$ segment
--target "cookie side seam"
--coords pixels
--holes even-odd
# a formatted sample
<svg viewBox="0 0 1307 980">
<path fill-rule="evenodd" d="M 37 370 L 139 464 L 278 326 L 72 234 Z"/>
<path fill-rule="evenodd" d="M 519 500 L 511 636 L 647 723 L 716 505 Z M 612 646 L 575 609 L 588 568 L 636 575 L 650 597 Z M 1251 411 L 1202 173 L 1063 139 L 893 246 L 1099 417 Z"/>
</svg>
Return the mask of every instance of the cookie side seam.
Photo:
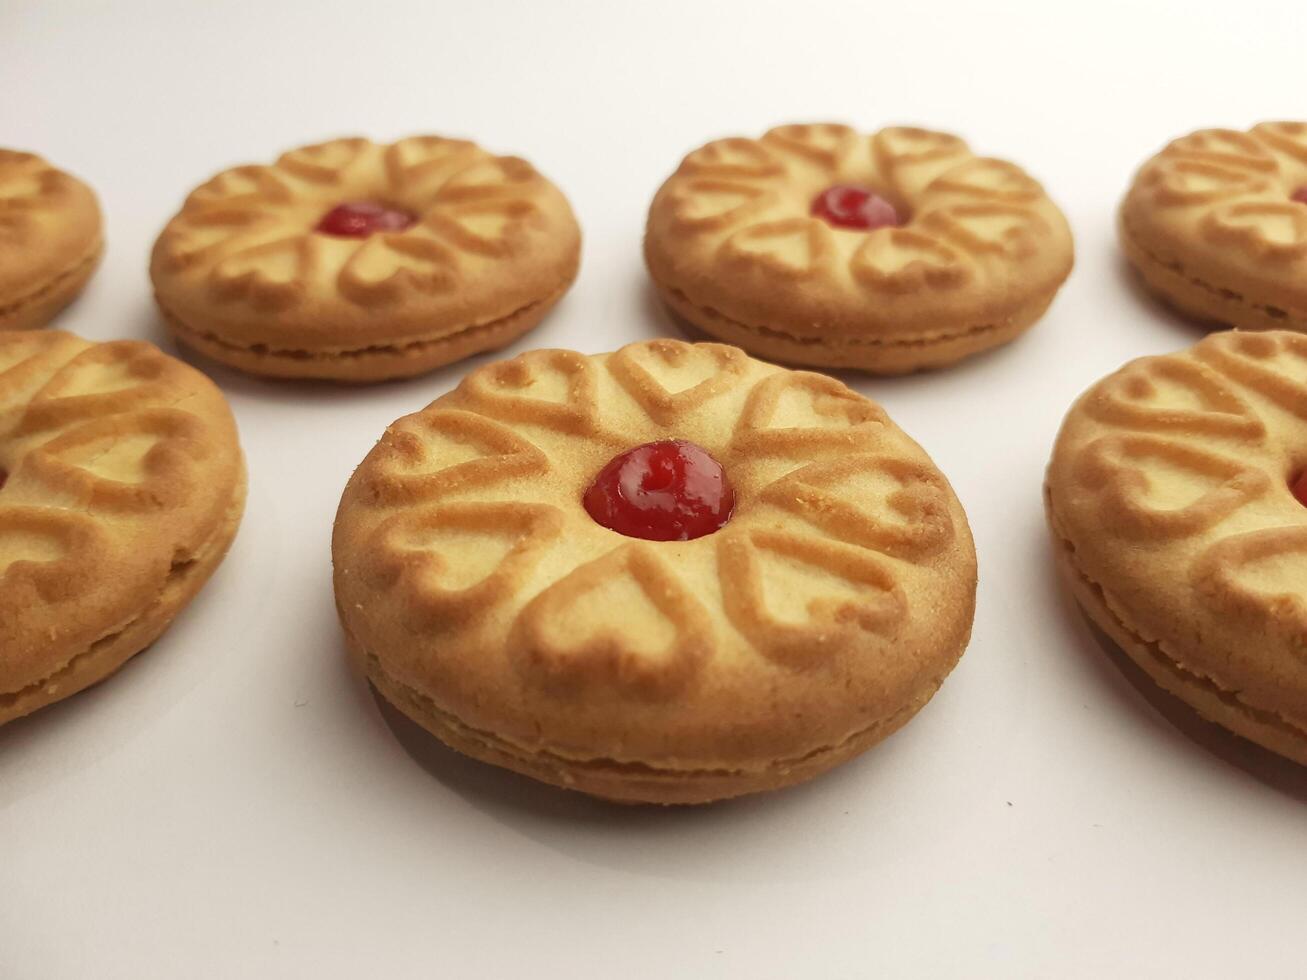
<svg viewBox="0 0 1307 980">
<path fill-rule="evenodd" d="M 1237 291 L 1216 284 L 1198 277 L 1187 271 L 1183 263 L 1177 260 L 1167 260 L 1141 243 L 1140 239 L 1123 213 L 1120 219 L 1121 234 L 1128 246 L 1144 259 L 1164 271 L 1175 275 L 1191 285 L 1209 294 L 1214 298 L 1222 302 L 1232 303 L 1281 323 L 1283 328 L 1307 330 L 1307 311 L 1288 310 L 1278 306 L 1253 302 Z"/>
<path fill-rule="evenodd" d="M 98 262 L 103 254 L 103 241 L 99 241 L 90 254 L 58 274 L 39 288 L 0 307 L 0 328 L 3 328 L 5 320 L 18 317 L 25 309 L 47 298 L 56 293 L 71 280 L 76 280 Z"/>
<path fill-rule="evenodd" d="M 1307 742 L 1307 731 L 1278 714 L 1249 704 L 1240 698 L 1238 692 L 1225 688 L 1209 677 L 1190 670 L 1169 654 L 1161 641 L 1146 639 L 1123 621 L 1101 585 L 1087 574 L 1075 560 L 1075 545 L 1066 535 L 1056 515 L 1049 490 L 1046 485 L 1045 494 L 1047 510 L 1064 568 L 1074 574 L 1083 587 L 1097 600 L 1097 609 L 1110 618 L 1112 626 L 1138 649 L 1143 651 L 1156 666 L 1175 678 L 1177 687 L 1196 687 L 1255 724 L 1272 729 L 1291 739 Z"/>
</svg>

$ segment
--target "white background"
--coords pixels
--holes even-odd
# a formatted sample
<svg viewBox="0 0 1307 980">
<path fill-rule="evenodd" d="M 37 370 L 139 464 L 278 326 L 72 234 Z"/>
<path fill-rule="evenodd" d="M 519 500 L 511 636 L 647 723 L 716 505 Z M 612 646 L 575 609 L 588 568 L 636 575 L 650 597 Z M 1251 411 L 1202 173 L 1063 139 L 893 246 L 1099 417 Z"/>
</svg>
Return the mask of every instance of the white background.
<svg viewBox="0 0 1307 980">
<path fill-rule="evenodd" d="M 38 4 L 0 0 L 0 144 L 37 151 L 94 185 L 107 211 L 108 258 L 84 297 L 57 324 L 94 339 L 149 338 L 172 350 L 151 305 L 145 263 L 154 236 L 191 187 L 217 170 L 337 135 L 455 134 L 528 157 L 570 195 L 586 235 L 581 275 L 568 299 L 513 351 L 548 345 L 596 352 L 676 330 L 647 285 L 638 248 L 649 197 L 686 152 L 708 139 L 794 121 L 911 122 L 952 131 L 1031 170 L 1066 210 L 1077 238 L 1077 268 L 1047 317 L 1022 341 L 943 373 L 891 381 L 846 379 L 883 403 L 950 476 L 972 520 L 982 567 L 973 645 L 936 699 L 906 730 L 859 760 L 803 788 L 698 810 L 620 809 L 564 794 L 456 757 L 380 707 L 347 665 L 332 607 L 328 529 L 345 479 L 389 422 L 444 392 L 483 357 L 410 382 L 361 389 L 264 383 L 203 363 L 234 403 L 252 471 L 248 516 L 227 563 L 161 642 L 100 688 L 0 730 L 0 978 L 390 977 L 900 977 L 1303 976 L 1307 897 L 1307 788 L 1302 771 L 1183 734 L 1144 700 L 1055 586 L 1040 504 L 1041 475 L 1059 419 L 1078 391 L 1131 357 L 1185 347 L 1201 334 L 1138 291 L 1113 243 L 1113 210 L 1135 167 L 1169 138 L 1199 127 L 1305 117 L 1302 4 L 1094 3 L 771 3 L 300 3 Z"/>
</svg>

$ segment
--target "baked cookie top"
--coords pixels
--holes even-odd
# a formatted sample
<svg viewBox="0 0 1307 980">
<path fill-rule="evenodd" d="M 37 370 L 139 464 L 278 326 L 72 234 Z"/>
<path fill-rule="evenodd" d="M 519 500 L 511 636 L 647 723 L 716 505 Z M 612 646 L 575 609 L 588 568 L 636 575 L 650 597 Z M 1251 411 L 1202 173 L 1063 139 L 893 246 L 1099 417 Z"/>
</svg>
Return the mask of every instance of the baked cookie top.
<svg viewBox="0 0 1307 980">
<path fill-rule="evenodd" d="M 831 748 L 919 706 L 947 674 L 966 643 L 974 606 L 976 560 L 965 514 L 932 460 L 873 403 L 827 376 L 775 368 L 726 345 L 654 340 L 595 357 L 564 350 L 539 350 L 477 369 L 451 393 L 392 425 L 352 478 L 341 501 L 333 547 L 338 605 L 354 645 L 413 693 L 471 730 L 576 759 L 734 769 Z M 734 513 L 721 529 L 690 540 L 642 540 L 599 525 L 582 498 L 609 461 L 631 447 L 669 439 L 689 440 L 719 460 L 734 489 Z"/>
<path fill-rule="evenodd" d="M 52 282 L 95 257 L 102 247 L 102 226 L 98 201 L 90 188 L 75 177 L 56 168 L 35 154 L 0 149 L 0 320 L 8 308 L 18 306 L 50 286 Z"/>
<path fill-rule="evenodd" d="M 1245 290 L 1273 316 L 1284 317 L 1293 310 L 1299 319 L 1307 316 L 1307 122 L 1265 122 L 1246 132 L 1224 129 L 1201 130 L 1171 142 L 1141 167 L 1121 207 L 1122 230 L 1134 244 L 1157 260 L 1215 289 Z"/>
<path fill-rule="evenodd" d="M 161 233 L 153 251 L 151 274 L 161 306 L 193 330 L 209 331 L 218 341 L 284 353 L 358 350 L 361 345 L 381 347 L 488 323 L 522 311 L 555 295 L 570 282 L 578 262 L 580 234 L 568 202 L 556 187 L 522 158 L 493 155 L 468 141 L 420 135 L 383 146 L 361 138 L 340 139 L 287 152 L 271 165 L 240 166 L 223 172 L 195 190 Z M 357 203 L 380 209 L 399 220 L 382 220 L 371 234 L 353 237 L 347 223 L 326 222 L 334 210 Z"/>
<path fill-rule="evenodd" d="M 50 681 L 79 657 L 114 639 L 148 609 L 170 580 L 224 526 L 234 501 L 243 490 L 243 464 L 233 417 L 222 394 L 206 377 L 148 344 L 137 342 L 92 343 L 62 332 L 0 332 L 0 711 Z"/>
<path fill-rule="evenodd" d="M 647 220 L 646 257 L 656 282 L 683 293 L 689 302 L 754 327 L 770 327 L 798 337 L 854 336 L 864 334 L 900 339 L 962 322 L 972 327 L 998 321 L 1055 290 L 1070 272 L 1074 248 L 1066 221 L 1039 183 L 1011 162 L 977 156 L 955 135 L 897 126 L 864 136 L 841 124 L 781 125 L 757 139 L 733 138 L 714 141 L 688 155 L 656 194 Z M 828 187 L 869 187 L 891 206 L 899 222 L 867 231 L 840 226 L 813 214 L 816 200 Z"/>
<path fill-rule="evenodd" d="M 1278 331 L 1263 333 L 1219 332 L 1180 354 L 1139 359 L 1095 385 L 1071 408 L 1057 441 L 1048 478 L 1051 517 L 1080 574 L 1101 591 L 1107 606 L 1125 627 L 1196 681 L 1301 752 L 1307 738 L 1307 505 L 1295 497 L 1294 487 L 1307 467 L 1307 336 Z M 1307 483 L 1297 491 L 1307 500 Z"/>
</svg>

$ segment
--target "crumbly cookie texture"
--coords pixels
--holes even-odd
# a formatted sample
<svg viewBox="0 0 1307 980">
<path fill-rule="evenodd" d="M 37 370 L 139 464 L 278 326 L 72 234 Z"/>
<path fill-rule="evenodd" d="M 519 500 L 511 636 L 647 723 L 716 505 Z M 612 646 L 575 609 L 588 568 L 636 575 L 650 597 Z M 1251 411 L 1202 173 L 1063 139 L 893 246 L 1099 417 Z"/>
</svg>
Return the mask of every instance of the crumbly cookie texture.
<svg viewBox="0 0 1307 980">
<path fill-rule="evenodd" d="M 1124 251 L 1149 287 L 1177 308 L 1199 318 L 1245 329 L 1288 329 L 1307 332 L 1307 205 L 1293 196 L 1307 188 L 1307 122 L 1267 122 L 1245 132 L 1221 129 L 1201 130 L 1174 141 L 1141 167 L 1119 210 L 1119 234 Z"/>
<path fill-rule="evenodd" d="M 79 294 L 99 263 L 103 250 L 102 218 L 96 196 L 88 186 L 34 154 L 0 149 L 0 330 L 34 329 L 44 325 Z"/>
<path fill-rule="evenodd" d="M 1185 353 L 1136 360 L 1091 388 L 1070 410 L 1056 444 L 1047 479 L 1047 508 L 1059 559 L 1071 589 L 1088 614 L 1159 684 L 1211 720 L 1290 759 L 1307 764 L 1307 508 L 1294 495 L 1290 485 L 1307 466 L 1307 336 L 1281 331 L 1264 333 L 1218 332 Z"/>
<path fill-rule="evenodd" d="M 252 373 L 275 377 L 370 381 L 417 374 L 478 352 L 502 347 L 533 327 L 572 284 L 579 265 L 580 232 L 566 197 L 524 159 L 494 155 L 467 141 L 425 135 L 382 146 L 361 138 L 341 139 L 288 152 L 271 166 L 242 166 L 225 171 L 195 190 L 157 240 L 150 267 L 157 300 L 178 339 L 215 359 Z M 377 202 L 413 215 L 412 226 L 359 237 L 343 237 L 316 230 L 323 217 L 339 204 L 357 201 Z"/>
<path fill-rule="evenodd" d="M 427 408 L 394 423 L 352 477 L 340 505 L 333 542 L 336 598 L 349 646 L 375 686 L 402 710 L 457 750 L 553 784 L 615 800 L 693 804 L 782 786 L 812 777 L 888 736 L 928 700 L 959 658 L 970 636 L 976 581 L 975 554 L 964 511 L 931 459 L 872 402 L 826 376 L 777 368 L 724 345 L 654 340 L 598 356 L 544 349 L 480 368 Z M 721 462 L 735 490 L 735 514 L 722 529 L 690 541 L 647 541 L 624 536 L 595 522 L 581 504 L 587 487 L 607 462 L 630 447 L 671 438 L 693 441 Z"/>
<path fill-rule="evenodd" d="M 245 499 L 244 467 L 233 417 L 220 391 L 200 373 L 143 342 L 92 343 L 62 332 L 9 332 L 0 332 L 0 724 L 17 718 L 98 682 L 156 639 L 194 596 L 220 562 L 237 530 Z"/>
<path fill-rule="evenodd" d="M 644 253 L 652 279 L 671 308 L 699 329 L 765 357 L 803 365 L 850 368 L 889 374 L 943 366 L 1012 339 L 1039 319 L 1072 269 L 1074 244 L 1065 218 L 1038 183 L 1012 162 L 978 157 L 955 135 L 897 126 L 866 136 L 840 124 L 778 126 L 758 139 L 732 138 L 715 141 L 691 153 L 659 190 L 649 210 Z M 811 214 L 814 199 L 828 186 L 858 184 L 876 190 L 907 219 L 901 226 L 865 231 L 836 227 Z"/>
</svg>

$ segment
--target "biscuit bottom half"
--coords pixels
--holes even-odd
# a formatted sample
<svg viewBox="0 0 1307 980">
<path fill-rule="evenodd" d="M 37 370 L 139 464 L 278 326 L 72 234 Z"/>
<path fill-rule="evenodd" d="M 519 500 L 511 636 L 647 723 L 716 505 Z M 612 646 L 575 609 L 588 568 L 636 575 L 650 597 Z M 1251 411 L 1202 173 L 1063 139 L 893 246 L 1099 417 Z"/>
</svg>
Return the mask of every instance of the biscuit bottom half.
<svg viewBox="0 0 1307 980">
<path fill-rule="evenodd" d="M 1192 274 L 1179 258 L 1167 259 L 1143 245 L 1122 214 L 1118 224 L 1118 232 L 1123 252 L 1150 290 L 1167 303 L 1183 313 L 1209 323 L 1232 326 L 1247 330 L 1292 330 L 1307 333 L 1307 311 L 1295 311 L 1262 302 L 1231 284 L 1216 283 Z"/>
<path fill-rule="evenodd" d="M 243 346 L 232 343 L 212 332 L 193 328 L 167 308 L 157 293 L 155 297 L 167 325 L 180 342 L 219 362 L 257 376 L 284 379 L 315 379 L 354 383 L 368 383 L 419 375 L 479 353 L 501 349 L 536 326 L 570 286 L 570 280 L 552 294 L 500 318 L 459 330 L 398 344 L 367 346 L 351 349 L 295 350 L 274 348 L 264 345 Z"/>
<path fill-rule="evenodd" d="M 0 724 L 14 720 L 85 689 L 105 679 L 159 638 L 176 617 L 195 597 L 221 563 L 234 539 L 244 511 L 247 482 L 243 471 L 235 492 L 220 522 L 205 542 L 191 553 L 177 556 L 162 586 L 150 603 L 135 616 L 78 653 L 50 675 L 20 690 L 0 694 Z"/>
<path fill-rule="evenodd" d="M 750 768 L 694 768 L 565 754 L 545 746 L 524 746 L 493 733 L 469 727 L 451 713 L 440 708 L 430 697 L 391 675 L 377 657 L 364 651 L 346 627 L 344 632 L 350 652 L 373 686 L 396 708 L 454 751 L 561 788 L 574 790 L 615 803 L 676 805 L 699 804 L 777 789 L 806 781 L 855 757 L 903 727 L 927 703 L 943 683 L 944 675 L 930 679 L 892 715 L 877 721 L 839 743 L 814 749 L 794 758 L 764 758 Z"/>
<path fill-rule="evenodd" d="M 682 290 L 655 283 L 665 303 L 678 316 L 706 334 L 741 347 L 756 356 L 776 362 L 813 367 L 857 369 L 875 374 L 896 375 L 945 367 L 963 359 L 1007 343 L 1024 333 L 1042 317 L 1057 293 L 1057 288 L 1036 296 L 1003 319 L 991 322 L 951 325 L 906 336 L 841 336 L 825 335 L 800 336 L 769 326 L 747 324 L 733 319 L 713 308 L 696 305 Z"/>
<path fill-rule="evenodd" d="M 1274 713 L 1259 709 L 1242 701 L 1237 692 L 1225 689 L 1209 678 L 1187 669 L 1181 652 L 1171 650 L 1163 641 L 1149 639 L 1137 632 L 1121 618 L 1102 585 L 1089 577 L 1077 563 L 1075 544 L 1065 536 L 1046 489 L 1046 510 L 1055 541 L 1056 560 L 1061 576 L 1084 612 L 1155 684 L 1193 708 L 1200 716 L 1262 747 L 1303 765 L 1307 765 L 1307 732 Z"/>
<path fill-rule="evenodd" d="M 37 288 L 23 296 L 0 300 L 0 330 L 12 330 L 35 329 L 43 326 L 68 305 L 80 294 L 97 267 L 103 255 L 103 242 L 97 242 L 91 252 L 68 268 L 47 281 L 38 284 Z"/>
</svg>

